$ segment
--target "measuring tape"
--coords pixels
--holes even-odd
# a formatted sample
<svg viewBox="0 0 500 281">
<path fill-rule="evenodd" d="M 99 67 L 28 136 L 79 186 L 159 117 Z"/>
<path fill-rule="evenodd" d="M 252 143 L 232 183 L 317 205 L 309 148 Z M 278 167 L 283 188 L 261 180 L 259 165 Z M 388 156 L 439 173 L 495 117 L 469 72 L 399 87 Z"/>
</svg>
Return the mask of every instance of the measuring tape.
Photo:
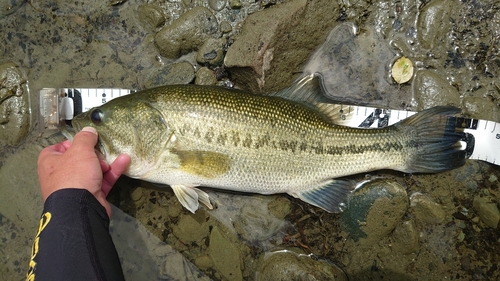
<svg viewBox="0 0 500 281">
<path fill-rule="evenodd" d="M 39 127 L 40 133 L 47 129 L 56 129 L 61 125 L 60 116 L 75 116 L 90 109 L 101 105 L 115 98 L 132 93 L 134 90 L 122 89 L 93 89 L 89 88 L 71 89 L 67 88 L 63 89 L 46 88 L 38 91 L 40 102 Z M 464 137 L 462 140 L 462 147 L 466 152 L 469 159 L 482 160 L 496 165 L 500 165 L 500 123 L 485 120 L 465 118 L 458 118 L 457 124 L 461 124 L 464 129 Z M 338 105 L 341 117 L 338 123 L 340 125 L 352 127 L 377 128 L 390 126 L 417 113 L 412 111 L 383 109 L 371 107 L 344 105 Z M 67 112 L 69 107 L 73 109 L 73 114 Z"/>
</svg>

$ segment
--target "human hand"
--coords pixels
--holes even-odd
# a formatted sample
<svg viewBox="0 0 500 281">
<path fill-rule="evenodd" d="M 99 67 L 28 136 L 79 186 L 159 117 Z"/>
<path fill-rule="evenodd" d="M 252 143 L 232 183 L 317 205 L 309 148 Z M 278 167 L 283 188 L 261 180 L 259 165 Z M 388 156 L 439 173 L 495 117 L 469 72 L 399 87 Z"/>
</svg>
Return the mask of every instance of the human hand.
<svg viewBox="0 0 500 281">
<path fill-rule="evenodd" d="M 95 197 L 107 211 L 109 217 L 111 214 L 111 208 L 106 198 L 113 185 L 128 166 L 130 162 L 130 157 L 125 154 L 120 155 L 110 166 L 103 160 L 99 159 L 94 149 L 98 139 L 97 133 L 94 128 L 86 127 L 75 135 L 73 142 L 67 140 L 63 142 L 44 148 L 41 152 L 38 159 L 38 173 L 42 196 L 44 201 L 54 192 L 60 189 L 69 188 L 76 188 L 85 189 L 92 193 Z"/>
</svg>

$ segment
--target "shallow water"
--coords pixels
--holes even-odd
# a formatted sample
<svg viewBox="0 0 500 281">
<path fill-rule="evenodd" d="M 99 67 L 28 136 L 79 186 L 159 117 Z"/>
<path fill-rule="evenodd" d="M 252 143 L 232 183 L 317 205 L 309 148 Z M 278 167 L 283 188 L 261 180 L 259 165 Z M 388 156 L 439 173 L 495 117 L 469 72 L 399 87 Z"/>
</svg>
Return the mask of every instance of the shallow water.
<svg viewBox="0 0 500 281">
<path fill-rule="evenodd" d="M 38 106 L 36 90 L 42 87 L 110 87 L 139 89 L 159 83 L 212 83 L 237 86 L 257 91 L 271 91 L 289 85 L 303 68 L 309 56 L 320 46 L 331 51 L 330 60 L 320 59 L 320 66 L 311 62 L 325 77 L 325 88 L 332 97 L 343 101 L 419 110 L 436 105 L 454 104 L 475 118 L 499 121 L 500 73 L 500 5 L 494 1 L 469 1 L 435 0 L 425 2 L 403 1 L 312 1 L 184 1 L 154 1 L 138 10 L 141 1 L 128 1 L 115 5 L 111 2 L 17 1 L 0 1 L 0 30 L 4 35 L 0 40 L 0 108 L 2 113 L 0 127 L 0 280 L 23 280 L 42 206 L 36 174 L 36 159 L 41 148 L 64 138 L 60 135 L 40 136 L 36 129 Z M 494 224 L 500 198 L 498 166 L 470 160 L 464 167 L 435 175 L 408 175 L 386 171 L 352 177 L 360 181 L 384 177 L 385 183 L 374 180 L 367 184 L 366 193 L 357 192 L 349 210 L 341 214 L 330 214 L 285 195 L 263 196 L 209 191 L 217 206 L 215 211 L 201 210 L 193 215 L 182 208 L 169 188 L 159 188 L 143 182 L 121 178 L 109 200 L 126 213 L 116 211 L 111 229 L 129 280 L 177 279 L 253 280 L 275 272 L 281 278 L 294 275 L 306 280 L 313 273 L 320 280 L 329 280 L 333 274 L 341 281 L 342 269 L 351 280 L 495 280 L 499 278 L 500 229 Z M 210 23 L 184 19 L 184 30 L 164 30 L 194 6 L 205 6 L 217 20 L 216 30 Z M 391 77 L 391 65 L 401 55 L 412 61 L 416 72 L 409 82 L 399 85 Z M 190 42 L 180 47 L 174 58 L 157 47 L 155 35 L 161 31 L 182 41 L 183 34 L 192 34 Z M 179 69 L 180 61 L 186 61 L 194 67 Z M 227 55 L 224 69 L 217 54 Z M 294 263 L 292 274 L 285 272 L 284 267 Z M 331 44 L 321 45 L 331 32 Z M 240 22 L 250 14 L 251 24 Z M 199 32 L 200 23 L 209 31 Z M 240 51 L 241 42 L 249 48 Z"/>
</svg>

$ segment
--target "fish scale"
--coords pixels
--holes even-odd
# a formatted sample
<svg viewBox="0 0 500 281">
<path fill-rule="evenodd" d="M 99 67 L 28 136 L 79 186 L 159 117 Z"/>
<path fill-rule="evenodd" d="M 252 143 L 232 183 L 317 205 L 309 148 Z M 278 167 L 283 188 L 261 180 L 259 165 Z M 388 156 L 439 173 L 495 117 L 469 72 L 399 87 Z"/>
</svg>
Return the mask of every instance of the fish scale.
<svg viewBox="0 0 500 281">
<path fill-rule="evenodd" d="M 346 176 L 381 169 L 391 169 L 407 172 L 436 172 L 460 166 L 465 160 L 464 152 L 455 147 L 463 133 L 448 120 L 460 110 L 450 107 L 439 107 L 422 112 L 392 126 L 374 129 L 354 128 L 337 125 L 329 113 L 329 104 L 317 103 L 311 95 L 322 95 L 306 84 L 301 83 L 269 96 L 257 95 L 241 91 L 212 86 L 178 85 L 165 86 L 147 90 L 120 97 L 80 115 L 73 120 L 74 127 L 79 130 L 85 126 L 94 126 L 100 135 L 100 147 L 108 162 L 112 162 L 121 153 L 129 154 L 132 160 L 126 175 L 148 181 L 170 185 L 183 205 L 194 213 L 198 207 L 198 200 L 211 207 L 208 195 L 196 187 L 200 186 L 263 194 L 286 193 L 331 212 L 338 211 L 341 202 L 354 186 L 351 180 L 341 178 Z M 302 95 L 308 96 L 300 101 L 296 99 Z"/>
</svg>

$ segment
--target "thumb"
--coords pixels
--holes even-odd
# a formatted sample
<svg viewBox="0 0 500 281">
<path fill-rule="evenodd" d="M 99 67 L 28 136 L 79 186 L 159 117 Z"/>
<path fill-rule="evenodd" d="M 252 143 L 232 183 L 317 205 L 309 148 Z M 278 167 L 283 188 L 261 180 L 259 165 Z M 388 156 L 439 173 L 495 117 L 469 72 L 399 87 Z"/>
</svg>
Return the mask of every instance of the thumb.
<svg viewBox="0 0 500 281">
<path fill-rule="evenodd" d="M 96 130 L 92 127 L 84 127 L 82 130 L 75 135 L 71 146 L 69 149 L 76 148 L 87 148 L 92 150 L 93 151 L 95 146 L 97 143 L 98 139 L 98 135 Z"/>
</svg>

